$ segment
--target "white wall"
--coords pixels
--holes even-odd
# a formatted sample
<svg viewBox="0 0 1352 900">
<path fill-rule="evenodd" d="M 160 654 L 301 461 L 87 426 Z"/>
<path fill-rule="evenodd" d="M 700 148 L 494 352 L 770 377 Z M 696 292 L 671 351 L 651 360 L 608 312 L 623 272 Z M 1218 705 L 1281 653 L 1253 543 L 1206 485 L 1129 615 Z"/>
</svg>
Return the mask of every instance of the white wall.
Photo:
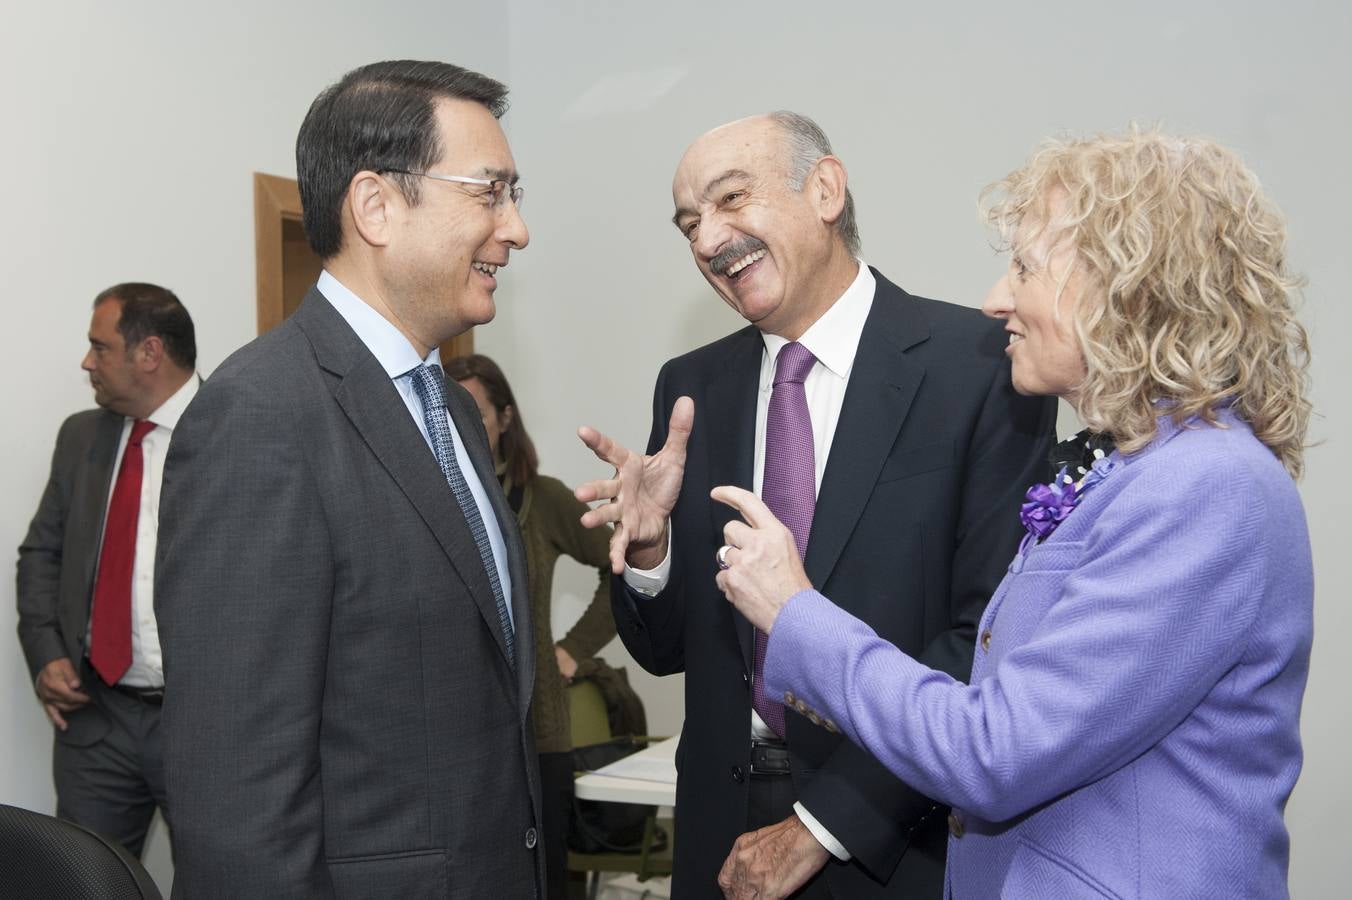
<svg viewBox="0 0 1352 900">
<path fill-rule="evenodd" d="M 662 361 L 741 324 L 703 284 L 670 220 L 670 176 L 687 143 L 707 128 L 739 116 L 784 106 L 810 114 L 824 126 L 847 165 L 859 208 L 865 258 L 907 289 L 976 306 L 1002 267 L 974 210 L 979 188 L 1020 164 L 1037 140 L 1054 132 L 1121 129 L 1131 119 L 1213 136 L 1241 150 L 1289 216 L 1292 260 L 1310 279 L 1303 319 L 1314 341 L 1315 441 L 1302 489 L 1315 542 L 1317 642 L 1303 719 L 1308 763 L 1288 813 L 1293 842 L 1291 894 L 1303 898 L 1346 896 L 1346 809 L 1352 798 L 1342 759 L 1352 736 L 1338 647 L 1352 626 L 1346 598 L 1352 567 L 1336 536 L 1352 515 L 1352 493 L 1337 461 L 1348 459 L 1352 365 L 1340 346 L 1352 323 L 1343 293 L 1350 282 L 1348 158 L 1352 15 L 1344 3 L 1110 3 L 919 3 L 690 0 L 677 4 L 516 0 L 510 18 L 511 137 L 529 197 L 525 213 L 534 241 L 501 278 L 499 317 L 477 340 L 510 374 L 547 470 L 574 483 L 602 471 L 571 434 L 577 423 L 596 424 L 635 446 L 646 441 L 654 376 Z M 680 685 L 640 680 L 656 730 L 679 723 Z M 586 575 L 575 571 L 559 582 L 585 597 Z"/>
<path fill-rule="evenodd" d="M 662 360 L 737 327 L 739 320 L 710 295 L 669 222 L 671 172 L 688 141 L 722 120 L 772 108 L 796 108 L 820 120 L 849 168 L 859 206 L 865 257 L 909 290 L 976 305 L 1001 267 L 974 212 L 979 187 L 1019 164 L 1037 139 L 1056 130 L 1116 129 L 1133 118 L 1212 135 L 1242 149 L 1291 218 L 1292 259 L 1311 278 L 1304 318 L 1315 343 L 1316 440 L 1303 489 L 1315 542 L 1318 589 L 1315 658 L 1304 718 L 1308 765 L 1291 804 L 1294 897 L 1341 897 L 1346 877 L 1343 810 L 1352 799 L 1339 759 L 1352 734 L 1335 651 L 1352 618 L 1343 600 L 1352 565 L 1335 546 L 1336 526 L 1352 517 L 1352 494 L 1335 466 L 1347 453 L 1352 366 L 1336 341 L 1352 328 L 1340 288 L 1352 282 L 1346 251 L 1352 194 L 1342 166 L 1352 135 L 1347 113 L 1352 15 L 1338 3 L 1133 4 L 1043 3 L 1021 9 L 992 2 L 914 6 L 845 0 L 829 4 L 693 0 L 662 7 L 609 0 L 519 0 L 478 4 L 315 2 L 230 5 L 82 2 L 51 7 L 9 4 L 0 38 L 0 75 L 6 106 L 0 168 L 11 180 L 0 235 L 11 328 L 0 367 L 11 419 L 0 432 L 0 547 L 16 547 L 37 503 L 57 425 L 69 412 L 90 406 L 90 391 L 78 367 L 93 294 L 114 281 L 146 278 L 176 289 L 196 318 L 205 372 L 254 334 L 251 171 L 291 175 L 294 133 L 314 93 L 355 64 L 395 56 L 445 58 L 507 79 L 514 94 L 506 125 L 527 186 L 532 245 L 501 276 L 499 320 L 478 332 L 479 348 L 500 360 L 512 378 L 548 471 L 574 484 L 601 471 L 571 434 L 578 423 L 593 423 L 638 446 L 646 439 L 653 379 Z M 17 640 L 0 643 L 0 801 L 50 810 L 50 732 L 32 696 Z M 672 731 L 680 725 L 680 680 L 640 676 L 653 731 Z M 576 566 L 560 567 L 561 626 L 590 592 L 591 577 Z M 0 580 L 0 632 L 13 624 L 13 581 Z M 168 870 L 162 836 L 152 849 L 151 868 L 163 879 Z M 603 654 L 623 663 L 618 642 Z"/>
<path fill-rule="evenodd" d="M 16 548 L 37 505 L 57 428 L 67 414 L 93 405 L 88 382 L 79 368 L 94 294 L 119 280 L 149 280 L 175 289 L 194 317 L 204 373 L 255 334 L 252 171 L 294 176 L 294 135 L 311 101 L 321 89 L 355 66 L 385 58 L 444 58 L 503 77 L 506 69 L 506 10 L 489 3 L 473 9 L 427 0 L 407 0 L 391 6 L 343 0 L 280 3 L 248 0 L 227 4 L 164 2 L 109 3 L 87 0 L 54 4 L 6 3 L 0 38 L 0 75 L 6 111 L 0 143 L 0 171 L 6 173 L 9 213 L 0 217 L 0 259 L 8 324 L 0 366 L 8 423 L 0 429 L 0 548 Z M 51 730 L 33 695 L 14 631 L 14 581 L 7 575 L 0 587 L 0 801 L 48 812 L 55 807 L 50 775 Z M 148 849 L 148 866 L 167 890 L 171 869 L 162 830 L 155 832 Z"/>
</svg>

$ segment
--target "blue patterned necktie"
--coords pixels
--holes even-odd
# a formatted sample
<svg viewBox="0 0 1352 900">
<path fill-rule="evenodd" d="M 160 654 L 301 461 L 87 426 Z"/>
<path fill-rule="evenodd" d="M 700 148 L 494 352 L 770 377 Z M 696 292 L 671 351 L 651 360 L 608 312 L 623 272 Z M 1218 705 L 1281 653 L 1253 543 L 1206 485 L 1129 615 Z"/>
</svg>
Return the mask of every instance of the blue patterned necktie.
<svg viewBox="0 0 1352 900">
<path fill-rule="evenodd" d="M 464 515 L 474 539 L 490 583 L 505 641 L 509 663 L 514 664 L 514 633 L 487 531 L 477 505 L 457 462 L 446 406 L 444 390 L 444 373 L 439 365 L 428 365 L 415 368 L 410 374 L 412 384 L 422 404 L 424 420 L 438 462 Z"/>
</svg>

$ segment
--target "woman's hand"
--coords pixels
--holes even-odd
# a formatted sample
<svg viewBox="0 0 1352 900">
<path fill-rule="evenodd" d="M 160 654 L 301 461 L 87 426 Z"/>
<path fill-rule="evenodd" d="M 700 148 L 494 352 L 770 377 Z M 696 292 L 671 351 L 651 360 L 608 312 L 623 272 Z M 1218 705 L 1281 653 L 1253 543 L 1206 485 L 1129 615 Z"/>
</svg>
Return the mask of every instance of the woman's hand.
<svg viewBox="0 0 1352 900">
<path fill-rule="evenodd" d="M 746 521 L 730 521 L 723 530 L 727 548 L 720 549 L 719 562 L 721 570 L 716 577 L 717 586 L 742 614 L 756 627 L 769 634 L 778 614 L 789 598 L 799 591 L 812 587 L 803 568 L 793 535 L 753 493 L 733 486 L 720 486 L 712 490 L 711 497 L 734 508 Z"/>
<path fill-rule="evenodd" d="M 578 664 L 568 651 L 560 645 L 555 644 L 554 649 L 557 663 L 560 673 L 564 680 L 571 682 L 577 671 Z"/>
</svg>

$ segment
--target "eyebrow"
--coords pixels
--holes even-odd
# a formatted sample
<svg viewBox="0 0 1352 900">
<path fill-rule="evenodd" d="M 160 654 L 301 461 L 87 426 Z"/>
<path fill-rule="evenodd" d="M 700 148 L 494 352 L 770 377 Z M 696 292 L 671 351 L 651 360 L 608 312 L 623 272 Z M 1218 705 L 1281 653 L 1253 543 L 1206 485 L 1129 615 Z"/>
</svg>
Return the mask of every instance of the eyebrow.
<svg viewBox="0 0 1352 900">
<path fill-rule="evenodd" d="M 502 180 L 514 185 L 517 183 L 520 177 L 516 171 L 500 168 L 485 166 L 481 170 L 484 176 L 492 180 Z"/>
<path fill-rule="evenodd" d="M 706 197 L 715 192 L 724 182 L 739 178 L 750 180 L 751 176 L 747 171 L 735 168 L 724 171 L 707 183 L 701 193 L 701 197 Z M 696 214 L 692 209 L 678 207 L 672 217 L 672 224 L 679 228 L 679 220 L 684 216 Z"/>
</svg>

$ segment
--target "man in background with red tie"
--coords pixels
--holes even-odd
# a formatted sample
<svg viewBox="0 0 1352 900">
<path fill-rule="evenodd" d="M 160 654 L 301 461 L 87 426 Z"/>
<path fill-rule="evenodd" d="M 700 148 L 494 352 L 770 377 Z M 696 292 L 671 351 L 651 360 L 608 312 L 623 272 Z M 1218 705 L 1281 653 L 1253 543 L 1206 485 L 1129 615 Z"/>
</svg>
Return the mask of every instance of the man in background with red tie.
<svg viewBox="0 0 1352 900">
<path fill-rule="evenodd" d="M 48 484 L 19 553 L 17 587 L 20 638 L 40 702 L 57 730 L 53 766 L 58 815 L 110 837 L 139 857 L 156 807 L 167 819 L 159 724 L 164 681 L 153 603 L 153 583 L 161 476 L 173 429 L 198 389 L 194 326 L 186 309 L 170 290 L 148 283 L 125 283 L 108 288 L 96 297 L 82 369 L 88 372 L 99 408 L 71 415 L 59 430 Z"/>
<path fill-rule="evenodd" d="M 1044 477 L 1053 434 L 1055 405 L 1015 395 L 1003 351 L 1007 338 L 977 311 L 910 295 L 859 260 L 859 237 L 846 172 L 819 126 L 802 115 L 780 112 L 733 122 L 705 134 L 687 149 L 673 181 L 674 220 L 707 282 L 751 326 L 667 363 L 659 374 L 647 457 L 632 452 L 587 427 L 580 436 L 618 475 L 579 487 L 579 499 L 610 501 L 584 516 L 584 525 L 614 522 L 612 600 L 619 634 L 636 661 L 655 674 L 685 672 L 686 713 L 679 752 L 673 898 L 938 898 L 942 892 L 947 813 L 903 783 L 792 696 L 769 697 L 760 689 L 765 640 L 718 592 L 717 566 L 736 565 L 737 549 L 721 546 L 732 510 L 710 501 L 711 488 L 731 483 L 756 492 L 792 530 L 812 583 L 908 653 L 962 680 L 971 672 L 975 626 L 1020 538 L 1019 503 L 1026 486 Z"/>
</svg>

